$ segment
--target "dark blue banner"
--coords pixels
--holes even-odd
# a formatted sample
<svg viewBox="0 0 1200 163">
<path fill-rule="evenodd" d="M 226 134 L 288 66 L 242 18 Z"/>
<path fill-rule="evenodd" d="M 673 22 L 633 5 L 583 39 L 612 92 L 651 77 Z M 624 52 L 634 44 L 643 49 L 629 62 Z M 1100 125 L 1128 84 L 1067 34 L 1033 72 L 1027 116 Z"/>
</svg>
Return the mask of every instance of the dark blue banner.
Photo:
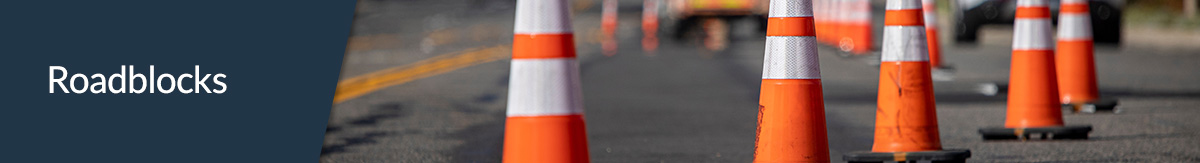
<svg viewBox="0 0 1200 163">
<path fill-rule="evenodd" d="M 266 1 L 115 1 L 63 0 L 57 1 L 0 1 L 0 88 L 0 154 L 6 162 L 317 162 L 319 155 L 356 2 L 303 0 Z"/>
</svg>

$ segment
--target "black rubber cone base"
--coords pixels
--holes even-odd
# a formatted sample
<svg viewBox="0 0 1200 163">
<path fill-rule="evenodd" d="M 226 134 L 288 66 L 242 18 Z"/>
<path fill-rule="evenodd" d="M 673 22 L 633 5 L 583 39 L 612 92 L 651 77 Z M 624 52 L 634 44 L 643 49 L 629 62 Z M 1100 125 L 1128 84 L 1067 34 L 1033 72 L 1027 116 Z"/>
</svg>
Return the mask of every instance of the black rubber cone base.
<svg viewBox="0 0 1200 163">
<path fill-rule="evenodd" d="M 1117 113 L 1121 110 L 1116 109 L 1116 106 L 1118 103 L 1116 99 L 1108 98 L 1099 98 L 1097 100 L 1085 103 L 1063 104 L 1063 108 L 1071 111 L 1074 113 L 1091 113 L 1104 112 Z"/>
<path fill-rule="evenodd" d="M 943 63 L 942 65 L 936 66 L 932 66 L 933 69 L 938 70 L 953 72 L 957 71 L 953 65 Z"/>
<path fill-rule="evenodd" d="M 1006 83 L 994 82 L 989 82 L 985 83 L 981 83 L 977 85 L 976 90 L 977 92 L 986 96 L 998 96 L 1007 94 L 1008 88 L 1008 84 Z"/>
<path fill-rule="evenodd" d="M 952 67 L 947 65 L 941 65 L 943 66 L 938 66 L 934 67 L 931 71 L 931 78 L 935 81 L 953 81 L 955 77 L 955 75 L 954 74 L 956 70 Z"/>
<path fill-rule="evenodd" d="M 910 152 L 875 152 L 863 151 L 851 152 L 843 155 L 843 159 L 851 163 L 871 163 L 894 162 L 906 162 L 929 161 L 937 163 L 961 163 L 971 156 L 970 150 L 964 149 L 945 149 L 947 150 Z"/>
<path fill-rule="evenodd" d="M 996 127 L 979 129 L 979 132 L 982 136 L 984 140 L 1039 140 L 1034 138 L 1038 138 L 1041 140 L 1060 140 L 1083 139 L 1088 139 L 1088 135 L 1092 129 L 1091 125 L 1067 125 L 1063 126 L 1030 128 L 1012 128 Z"/>
</svg>

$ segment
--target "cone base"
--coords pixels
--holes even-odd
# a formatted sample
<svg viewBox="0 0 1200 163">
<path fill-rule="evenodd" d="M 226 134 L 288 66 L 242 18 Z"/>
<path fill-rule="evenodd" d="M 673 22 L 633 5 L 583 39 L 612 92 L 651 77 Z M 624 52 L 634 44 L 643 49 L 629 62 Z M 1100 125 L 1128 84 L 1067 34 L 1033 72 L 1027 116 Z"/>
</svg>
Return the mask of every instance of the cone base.
<svg viewBox="0 0 1200 163">
<path fill-rule="evenodd" d="M 1088 135 L 1092 129 L 1092 125 L 1066 125 L 1062 126 L 1043 127 L 1027 128 L 1015 128 L 993 127 L 979 129 L 979 132 L 982 136 L 984 140 L 1012 140 L 1016 139 L 1023 140 L 1037 140 L 1035 139 L 1030 139 L 1036 137 L 1042 140 L 1068 140 L 1077 139 L 1081 140 L 1088 139 Z"/>
<path fill-rule="evenodd" d="M 949 64 L 943 64 L 945 63 L 938 65 L 932 65 L 931 63 L 931 68 L 938 70 L 953 71 L 957 70 L 956 69 L 953 65 Z"/>
<path fill-rule="evenodd" d="M 1074 113 L 1091 113 L 1104 112 L 1115 113 L 1120 111 L 1115 108 L 1118 103 L 1117 99 L 1107 98 L 1099 98 L 1092 101 L 1077 103 L 1073 103 L 1063 104 L 1063 108 L 1070 111 Z"/>
<path fill-rule="evenodd" d="M 935 82 L 954 81 L 956 69 L 954 67 L 946 65 L 942 65 L 940 66 L 933 66 L 931 70 L 931 77 Z"/>
<path fill-rule="evenodd" d="M 897 162 L 914 161 L 921 161 L 944 162 L 950 163 L 957 162 L 965 162 L 965 160 L 971 156 L 970 150 L 964 149 L 948 149 L 944 150 L 911 152 L 877 152 L 861 151 L 851 152 L 842 156 L 844 160 L 852 163 L 885 162 L 889 162 L 893 161 Z"/>
<path fill-rule="evenodd" d="M 977 84 L 976 89 L 977 92 L 983 95 L 988 96 L 1007 95 L 1008 85 L 1007 83 L 995 82 L 986 82 L 984 83 Z"/>
</svg>

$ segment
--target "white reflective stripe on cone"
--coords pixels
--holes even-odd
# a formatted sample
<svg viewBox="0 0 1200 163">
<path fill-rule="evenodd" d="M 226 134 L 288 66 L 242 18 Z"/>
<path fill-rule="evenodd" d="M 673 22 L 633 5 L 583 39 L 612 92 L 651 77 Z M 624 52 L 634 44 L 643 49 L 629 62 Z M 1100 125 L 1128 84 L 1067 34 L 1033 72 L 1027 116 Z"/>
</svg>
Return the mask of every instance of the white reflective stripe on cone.
<svg viewBox="0 0 1200 163">
<path fill-rule="evenodd" d="M 927 50 L 927 43 L 925 29 L 923 26 L 885 26 L 884 31 L 881 60 L 885 62 L 892 61 L 928 61 Z"/>
<path fill-rule="evenodd" d="M 569 2 L 566 0 L 518 0 L 517 5 L 514 29 L 514 33 L 519 34 L 550 34 L 571 33 L 572 31 L 569 8 Z"/>
<path fill-rule="evenodd" d="M 821 21 L 825 21 L 827 19 L 825 18 L 829 16 L 829 6 L 827 1 L 821 0 L 817 0 L 819 1 L 812 1 L 813 8 L 814 12 L 814 19 L 817 20 Z"/>
<path fill-rule="evenodd" d="M 920 1 L 912 0 L 888 0 L 886 3 L 886 10 L 895 10 L 914 9 L 920 9 L 922 5 Z"/>
<path fill-rule="evenodd" d="M 1092 33 L 1090 19 L 1089 15 L 1085 13 L 1065 13 L 1060 15 L 1060 23 L 1058 29 L 1058 40 L 1092 40 Z"/>
<path fill-rule="evenodd" d="M 1017 5 L 1019 7 L 1045 7 L 1048 5 L 1047 4 L 1046 0 L 1018 0 Z"/>
<path fill-rule="evenodd" d="M 835 0 L 833 6 L 834 9 L 830 10 L 833 14 L 831 17 L 833 22 L 835 22 L 839 24 L 843 22 L 846 22 L 846 19 L 848 11 L 847 10 L 848 6 L 844 0 Z"/>
<path fill-rule="evenodd" d="M 766 49 L 763 67 L 763 79 L 820 79 L 820 67 L 818 61 L 819 59 L 816 50 L 816 41 L 814 36 L 767 36 L 766 43 Z"/>
<path fill-rule="evenodd" d="M 846 11 L 847 14 L 845 18 L 845 21 L 860 24 L 867 24 L 871 19 L 870 10 L 870 6 L 869 1 L 865 0 L 852 0 L 846 4 L 851 6 L 847 7 L 848 11 Z"/>
<path fill-rule="evenodd" d="M 574 58 L 553 58 L 551 59 L 514 59 L 511 63 L 509 92 L 508 96 L 507 113 L 508 117 L 523 116 L 574 115 L 583 113 L 582 97 L 577 63 Z"/>
<path fill-rule="evenodd" d="M 1061 0 L 1061 4 L 1086 4 L 1087 2 L 1087 0 Z"/>
<path fill-rule="evenodd" d="M 1019 18 L 1014 22 L 1013 50 L 1049 50 L 1054 48 L 1054 42 L 1051 38 L 1051 26 L 1049 18 Z"/>
<path fill-rule="evenodd" d="M 614 14 L 614 16 L 617 12 L 617 8 L 619 5 L 617 0 L 604 0 L 603 3 L 602 13 L 605 13 L 605 15 L 612 14 Z"/>
<path fill-rule="evenodd" d="M 923 2 L 923 14 L 923 20 L 927 29 L 935 29 L 937 28 L 936 7 L 934 3 L 934 0 L 922 0 Z"/>
<path fill-rule="evenodd" d="M 771 0 L 770 2 L 769 17 L 812 17 L 813 15 L 812 8 L 811 4 L 812 4 L 811 0 Z"/>
<path fill-rule="evenodd" d="M 644 22 L 649 21 L 657 22 L 657 16 L 658 12 L 657 7 L 657 0 L 645 0 L 643 4 L 643 20 Z"/>
</svg>

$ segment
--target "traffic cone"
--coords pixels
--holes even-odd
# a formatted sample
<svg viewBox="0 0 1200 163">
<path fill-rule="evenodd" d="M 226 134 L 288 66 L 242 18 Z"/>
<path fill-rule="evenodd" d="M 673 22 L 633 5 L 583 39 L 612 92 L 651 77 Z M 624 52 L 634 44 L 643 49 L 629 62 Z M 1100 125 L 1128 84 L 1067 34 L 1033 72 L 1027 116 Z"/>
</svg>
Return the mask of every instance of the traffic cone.
<svg viewBox="0 0 1200 163">
<path fill-rule="evenodd" d="M 851 0 L 845 2 L 844 23 L 841 30 L 843 38 L 837 40 L 839 49 L 845 52 L 849 52 L 854 55 L 860 55 L 865 54 L 871 51 L 872 46 L 871 16 L 870 2 L 867 0 Z"/>
<path fill-rule="evenodd" d="M 755 162 L 829 162 L 828 144 L 820 75 L 811 0 L 770 0 L 769 15 L 760 99 L 757 136 L 755 144 Z"/>
<path fill-rule="evenodd" d="M 926 28 L 926 37 L 928 41 L 929 62 L 934 70 L 947 70 L 952 69 L 949 65 L 945 64 L 942 59 L 938 34 L 936 4 L 936 0 L 922 0 L 925 30 Z"/>
<path fill-rule="evenodd" d="M 643 36 L 642 43 L 643 50 L 648 54 L 653 54 L 656 50 L 659 44 L 657 34 L 659 24 L 658 19 L 658 7 L 657 0 L 644 0 L 643 6 L 642 21 Z"/>
<path fill-rule="evenodd" d="M 1019 0 L 1014 24 L 1013 49 L 1008 96 L 1007 116 L 1004 127 L 983 128 L 979 130 L 985 140 L 990 139 L 1019 139 L 1024 140 L 1034 137 L 1040 137 L 1044 139 L 1086 139 L 1091 129 L 1091 125 L 1079 125 L 1065 126 L 1061 112 L 1056 78 L 1053 45 L 1051 33 L 1050 13 L 1045 0 Z"/>
<path fill-rule="evenodd" d="M 921 161 L 938 161 L 961 162 L 970 157 L 970 151 L 965 149 L 942 149 L 938 131 L 932 82 L 927 52 L 926 39 L 921 2 L 917 0 L 887 0 L 883 44 L 881 58 L 874 144 L 871 151 L 853 152 L 846 154 L 843 158 L 848 162 Z"/>
<path fill-rule="evenodd" d="M 618 23 L 618 0 L 603 0 L 602 7 L 602 18 L 601 22 L 603 35 L 602 46 L 603 54 L 607 56 L 612 56 L 616 54 L 617 50 L 617 39 L 615 33 L 617 29 Z"/>
<path fill-rule="evenodd" d="M 844 4 L 845 0 L 833 0 L 825 1 L 817 0 L 828 4 L 828 8 L 827 12 L 829 17 L 821 16 L 822 17 L 827 18 L 826 29 L 823 33 L 819 33 L 820 36 L 824 36 L 824 39 L 818 40 L 819 42 L 836 48 L 838 42 L 843 36 L 841 30 L 843 30 L 844 22 L 843 18 L 845 15 L 846 10 L 844 8 Z"/>
<path fill-rule="evenodd" d="M 1059 92 L 1062 104 L 1069 106 L 1075 112 L 1092 113 L 1098 111 L 1113 111 L 1118 102 L 1114 99 L 1099 98 L 1097 88 L 1093 52 L 1092 32 L 1087 0 L 1061 0 L 1059 20 L 1056 61 Z"/>
<path fill-rule="evenodd" d="M 503 162 L 511 163 L 578 162 L 589 162 L 578 69 L 568 6 L 568 0 L 517 0 L 510 81 L 507 108 L 507 115 L 504 142 Z"/>
<path fill-rule="evenodd" d="M 827 0 L 818 0 L 816 1 L 812 1 L 814 14 L 814 24 L 816 35 L 815 36 L 819 43 L 823 44 L 827 44 L 828 37 L 830 36 L 829 31 L 830 27 L 829 26 L 830 10 L 831 2 Z"/>
<path fill-rule="evenodd" d="M 828 3 L 830 10 L 828 11 L 829 15 L 828 24 L 828 30 L 826 30 L 828 36 L 824 38 L 826 39 L 819 41 L 825 44 L 836 47 L 838 40 L 843 37 L 841 32 L 844 22 L 842 18 L 845 12 L 843 8 L 844 0 L 831 0 L 826 2 Z"/>
<path fill-rule="evenodd" d="M 942 59 L 937 28 L 937 23 L 936 0 L 922 0 L 926 33 L 926 37 L 928 41 L 929 61 L 932 67 L 932 76 L 935 81 L 952 81 L 954 77 L 953 75 L 954 69 L 949 65 L 944 63 Z"/>
</svg>

